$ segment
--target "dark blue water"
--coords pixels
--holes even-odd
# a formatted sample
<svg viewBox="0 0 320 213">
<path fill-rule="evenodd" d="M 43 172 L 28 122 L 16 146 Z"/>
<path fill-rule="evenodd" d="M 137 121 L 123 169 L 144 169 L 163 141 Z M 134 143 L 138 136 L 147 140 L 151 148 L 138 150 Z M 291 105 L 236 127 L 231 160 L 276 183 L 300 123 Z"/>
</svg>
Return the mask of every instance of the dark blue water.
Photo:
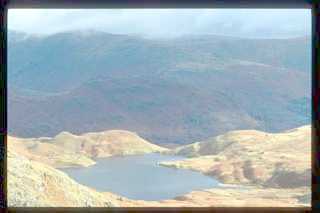
<svg viewBox="0 0 320 213">
<path fill-rule="evenodd" d="M 213 188 L 218 185 L 218 181 L 210 177 L 203 175 L 200 173 L 188 170 L 169 168 L 157 165 L 157 162 L 183 159 L 183 157 L 163 155 L 159 154 L 147 154 L 145 155 L 139 155 L 119 157 L 113 157 L 102 159 L 98 159 L 96 165 L 86 168 L 75 168 L 61 169 L 78 182 L 84 185 L 94 188 L 99 191 L 106 191 L 121 195 L 131 199 L 154 200 L 170 199 L 185 194 L 194 190 Z"/>
</svg>

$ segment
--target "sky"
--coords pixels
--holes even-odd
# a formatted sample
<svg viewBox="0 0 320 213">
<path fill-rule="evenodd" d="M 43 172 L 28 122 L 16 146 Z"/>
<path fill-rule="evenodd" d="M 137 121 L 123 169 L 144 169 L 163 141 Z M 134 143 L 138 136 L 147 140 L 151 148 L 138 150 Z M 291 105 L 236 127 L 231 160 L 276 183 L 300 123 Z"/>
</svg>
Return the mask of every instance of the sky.
<svg viewBox="0 0 320 213">
<path fill-rule="evenodd" d="M 259 38 L 284 38 L 311 35 L 311 9 L 9 9 L 8 22 L 8 29 L 32 34 L 45 35 L 66 31 L 79 30 L 94 30 L 117 34 L 131 34 L 154 38 L 167 38 L 199 34 L 213 34 L 242 37 Z"/>
</svg>

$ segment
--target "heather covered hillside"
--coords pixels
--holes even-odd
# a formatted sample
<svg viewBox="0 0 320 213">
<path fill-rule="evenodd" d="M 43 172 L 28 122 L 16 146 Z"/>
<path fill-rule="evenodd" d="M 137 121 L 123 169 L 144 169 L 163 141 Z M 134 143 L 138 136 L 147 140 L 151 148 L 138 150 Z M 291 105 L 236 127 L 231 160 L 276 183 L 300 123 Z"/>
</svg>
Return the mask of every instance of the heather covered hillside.
<svg viewBox="0 0 320 213">
<path fill-rule="evenodd" d="M 273 132 L 308 124 L 310 119 L 311 63 L 310 39 L 305 37 L 288 39 L 248 39 L 232 37 L 207 35 L 197 36 L 185 36 L 173 39 L 145 39 L 134 36 L 85 31 L 73 31 L 38 37 L 12 31 L 9 34 L 8 81 L 8 117 L 9 133 L 14 136 L 25 137 L 53 136 L 64 130 L 78 135 L 84 132 L 101 131 L 108 129 L 124 129 L 135 132 L 154 143 L 176 143 L 185 144 L 205 139 L 231 130 L 246 129 L 254 129 Z"/>
</svg>

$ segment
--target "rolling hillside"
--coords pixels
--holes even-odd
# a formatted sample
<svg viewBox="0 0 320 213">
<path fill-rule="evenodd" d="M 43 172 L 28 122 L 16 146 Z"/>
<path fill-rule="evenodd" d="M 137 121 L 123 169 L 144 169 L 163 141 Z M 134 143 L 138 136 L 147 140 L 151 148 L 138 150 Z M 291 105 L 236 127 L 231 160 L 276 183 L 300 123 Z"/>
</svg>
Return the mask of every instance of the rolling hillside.
<svg viewBox="0 0 320 213">
<path fill-rule="evenodd" d="M 80 31 L 55 34 L 45 37 L 30 36 L 11 31 L 9 35 L 8 105 L 9 133 L 19 137 L 28 137 L 53 136 L 62 131 L 66 131 L 77 134 L 108 129 L 125 129 L 136 132 L 143 137 L 157 144 L 166 143 L 186 144 L 228 131 L 240 129 L 254 129 L 275 132 L 310 123 L 311 78 L 310 65 L 311 55 L 309 38 L 283 39 L 244 39 L 211 35 L 205 36 L 194 36 L 163 40 L 152 40 L 126 35 L 117 35 L 99 32 L 87 33 Z"/>
<path fill-rule="evenodd" d="M 15 150 L 15 152 L 31 160 L 36 160 L 57 168 L 84 166 L 86 167 L 95 164 L 94 158 L 101 158 L 113 156 L 118 156 L 150 153 L 155 152 L 161 152 L 168 151 L 168 149 L 150 143 L 132 132 L 121 130 L 109 130 L 111 131 L 97 132 L 91 132 L 80 135 L 74 135 L 68 132 L 62 132 L 54 137 L 26 138 L 20 138 L 9 136 L 8 139 L 8 146 L 10 150 Z"/>
<path fill-rule="evenodd" d="M 274 188 L 286 188 L 311 187 L 311 126 L 308 125 L 274 134 L 253 130 L 232 131 L 203 141 L 176 148 L 171 152 L 175 154 L 188 156 L 188 159 L 179 161 L 165 162 L 161 163 L 161 165 L 178 168 L 190 169 L 201 172 L 208 175 L 216 177 L 225 183 L 240 184 L 251 184 Z"/>
</svg>

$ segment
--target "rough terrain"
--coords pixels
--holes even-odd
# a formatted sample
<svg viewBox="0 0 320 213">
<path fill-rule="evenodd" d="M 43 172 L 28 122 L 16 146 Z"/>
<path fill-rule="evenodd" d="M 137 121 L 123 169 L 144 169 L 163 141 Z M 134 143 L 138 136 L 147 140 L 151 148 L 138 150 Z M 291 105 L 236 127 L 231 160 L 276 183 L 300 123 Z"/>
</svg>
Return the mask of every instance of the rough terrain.
<svg viewBox="0 0 320 213">
<path fill-rule="evenodd" d="M 9 146 L 8 157 L 8 206 L 13 207 L 72 207 L 81 206 L 85 207 L 92 206 L 116 206 L 118 205 L 115 200 L 110 199 L 106 196 L 94 190 L 79 184 L 62 172 L 46 164 L 37 161 L 31 160 L 11 150 Z"/>
<path fill-rule="evenodd" d="M 308 206 L 303 202 L 301 202 L 308 189 L 304 187 L 293 189 L 271 189 L 252 187 L 243 187 L 239 188 L 235 187 L 211 189 L 200 191 L 194 191 L 188 194 L 168 200 L 155 201 L 132 200 L 107 192 L 99 192 L 76 182 L 67 175 L 60 171 L 48 165 L 36 161 L 30 160 L 9 150 L 8 155 L 8 205 L 11 207 L 94 207 L 166 207 L 225 206 L 263 206 L 267 207 L 294 206 Z"/>
<path fill-rule="evenodd" d="M 167 149 L 150 143 L 137 135 L 137 134 L 127 131 L 121 130 L 111 130 L 109 131 L 82 134 L 78 136 L 67 132 L 63 132 L 52 138 L 33 138 L 25 139 L 14 137 L 8 137 L 8 142 L 9 150 L 11 146 L 20 154 L 32 159 L 51 165 L 57 168 L 77 166 L 89 166 L 95 164 L 95 162 L 92 158 L 110 157 L 111 156 L 119 155 L 142 154 L 154 152 L 160 152 L 167 151 Z"/>
<path fill-rule="evenodd" d="M 185 160 L 169 162 L 161 162 L 160 165 L 178 168 L 191 169 L 217 178 L 224 183 L 237 184 L 244 184 L 263 185 L 271 187 L 290 188 L 305 186 L 311 186 L 311 126 L 304 126 L 302 127 L 286 131 L 281 133 L 273 134 L 252 130 L 234 131 L 200 142 L 177 148 L 170 152 L 177 154 L 192 157 Z"/>
<path fill-rule="evenodd" d="M 100 192 L 77 183 L 64 173 L 52 167 L 58 167 L 58 159 L 63 159 L 66 165 L 75 161 L 74 165 L 84 166 L 93 162 L 84 156 L 104 157 L 113 154 L 129 154 L 123 150 L 125 144 L 131 147 L 140 141 L 138 136 L 133 133 L 123 135 L 125 131 L 113 131 L 105 133 L 90 133 L 77 136 L 67 133 L 62 133 L 54 138 L 26 139 L 18 139 L 9 137 L 8 144 L 8 204 L 15 207 L 24 206 L 51 206 L 62 207 L 71 206 L 84 207 L 93 206 L 150 207 L 157 206 L 161 207 L 206 206 L 258 206 L 262 207 L 310 206 L 310 164 L 311 142 L 310 126 L 304 126 L 299 128 L 276 134 L 272 134 L 251 130 L 230 132 L 203 142 L 177 148 L 172 151 L 160 148 L 144 141 L 136 150 L 160 151 L 168 153 L 183 154 L 191 157 L 187 160 L 160 163 L 163 165 L 177 168 L 192 169 L 217 178 L 223 183 L 233 183 L 216 188 L 192 192 L 169 200 L 155 201 L 133 200 L 108 192 Z M 88 143 L 88 147 L 95 145 L 101 146 L 100 152 L 94 154 L 87 149 L 83 149 L 82 142 Z M 110 143 L 120 135 L 122 146 L 117 146 L 112 149 Z M 54 161 L 48 156 L 54 156 Z M 143 144 L 147 147 L 143 150 Z M 73 150 L 70 154 L 68 150 Z"/>
</svg>

